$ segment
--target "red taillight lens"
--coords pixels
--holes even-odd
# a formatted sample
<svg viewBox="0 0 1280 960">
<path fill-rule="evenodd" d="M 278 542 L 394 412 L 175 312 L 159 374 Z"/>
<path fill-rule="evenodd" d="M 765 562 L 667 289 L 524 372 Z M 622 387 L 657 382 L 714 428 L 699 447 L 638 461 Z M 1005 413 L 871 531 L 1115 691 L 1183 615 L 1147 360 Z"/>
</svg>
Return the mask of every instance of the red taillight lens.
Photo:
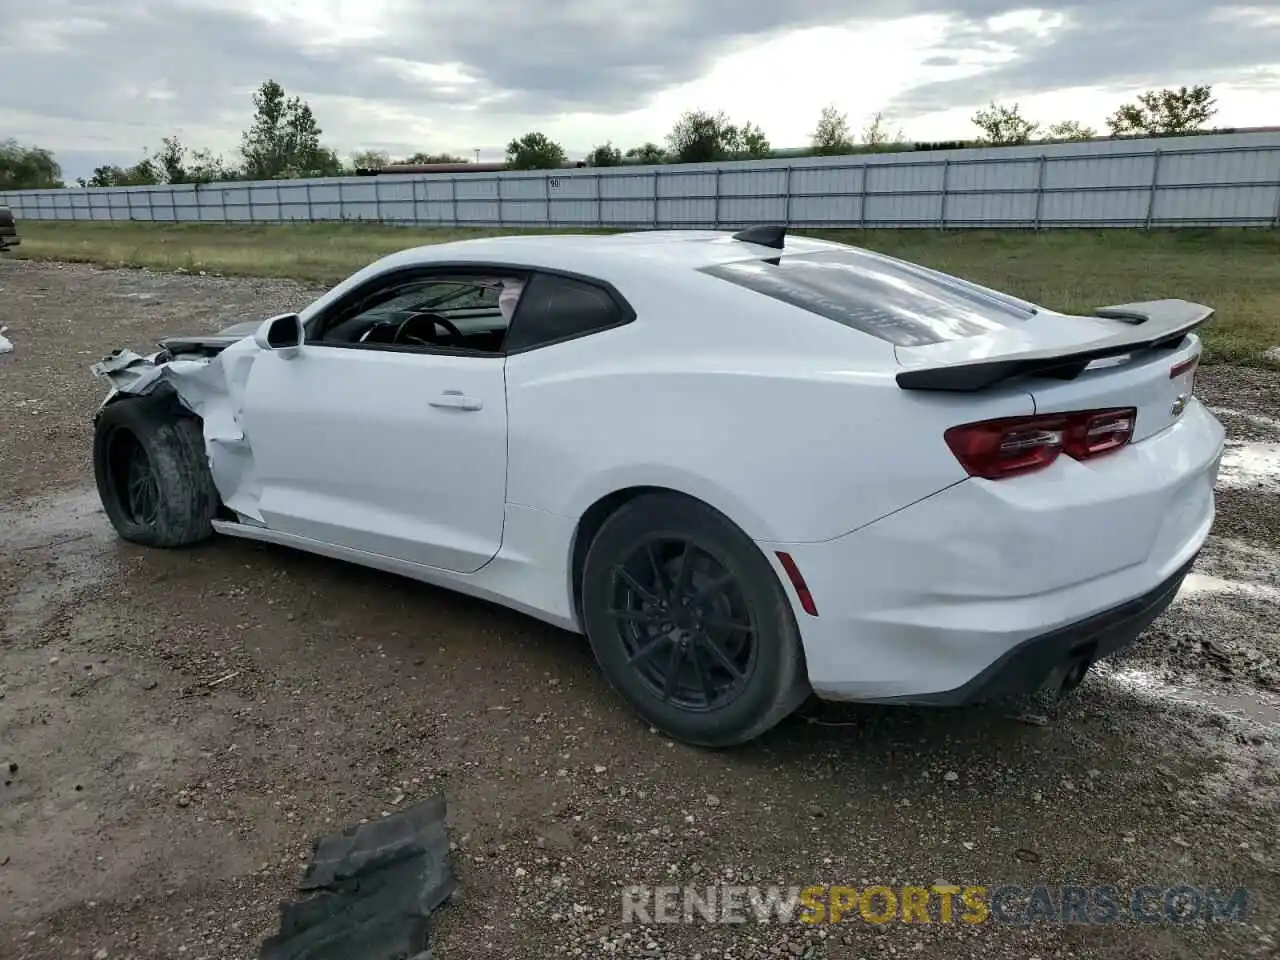
<svg viewBox="0 0 1280 960">
<path fill-rule="evenodd" d="M 1062 436 L 1067 423 L 1062 417 L 1019 417 L 986 421 L 953 427 L 944 432 L 945 441 L 967 472 L 974 476 L 995 479 L 1042 468 L 1053 462 L 1062 451 Z"/>
<path fill-rule="evenodd" d="M 1047 466 L 1063 453 L 1077 460 L 1084 460 L 1110 452 L 1127 444 L 1131 438 L 1136 417 L 1135 407 L 1038 416 L 996 419 L 952 427 L 943 434 L 947 444 L 969 475 L 990 479 L 1000 479 L 1037 470 Z"/>
<path fill-rule="evenodd" d="M 1132 436 L 1136 415 L 1135 408 L 1122 409 L 1074 415 L 1064 435 L 1063 451 L 1074 459 L 1082 460 L 1112 451 L 1127 444 Z"/>
</svg>

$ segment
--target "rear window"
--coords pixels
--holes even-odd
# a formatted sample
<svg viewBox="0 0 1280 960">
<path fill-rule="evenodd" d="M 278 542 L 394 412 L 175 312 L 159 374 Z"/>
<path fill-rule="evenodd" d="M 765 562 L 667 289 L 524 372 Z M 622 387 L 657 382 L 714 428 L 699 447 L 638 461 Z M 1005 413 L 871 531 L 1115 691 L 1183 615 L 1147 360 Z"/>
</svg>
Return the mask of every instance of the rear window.
<svg viewBox="0 0 1280 960">
<path fill-rule="evenodd" d="M 701 268 L 703 272 L 901 346 L 921 345 L 981 335 L 1024 321 L 1035 314 L 1034 305 L 928 269 L 855 250 L 777 256 L 764 260 L 735 261 Z"/>
</svg>

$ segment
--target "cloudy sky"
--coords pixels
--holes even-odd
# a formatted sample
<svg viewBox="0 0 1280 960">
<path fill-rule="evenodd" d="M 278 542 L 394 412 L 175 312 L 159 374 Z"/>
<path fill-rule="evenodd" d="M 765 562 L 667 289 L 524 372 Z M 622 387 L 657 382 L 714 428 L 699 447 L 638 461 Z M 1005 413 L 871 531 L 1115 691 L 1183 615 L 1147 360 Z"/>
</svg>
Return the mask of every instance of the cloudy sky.
<svg viewBox="0 0 1280 960">
<path fill-rule="evenodd" d="M 858 126 L 880 109 L 912 140 L 971 136 L 970 115 L 987 101 L 1020 102 L 1026 114 L 1045 123 L 1074 118 L 1099 128 L 1114 107 L 1147 87 L 1212 82 L 1220 106 L 1215 125 L 1280 125 L 1280 0 L 1240 4 L 1203 0 L 1048 0 L 1040 7 L 1002 0 L 283 0 L 0 0 L 0 135 L 54 149 L 69 179 L 101 162 L 130 162 L 168 133 L 232 156 L 251 114 L 251 91 L 270 76 L 312 104 L 328 142 L 344 156 L 366 147 L 401 154 L 423 149 L 498 159 L 511 136 L 539 128 L 577 155 L 608 139 L 623 147 L 661 138 L 683 109 L 725 110 L 734 120 L 758 122 L 775 146 L 803 146 L 824 104 L 833 101 Z"/>
</svg>

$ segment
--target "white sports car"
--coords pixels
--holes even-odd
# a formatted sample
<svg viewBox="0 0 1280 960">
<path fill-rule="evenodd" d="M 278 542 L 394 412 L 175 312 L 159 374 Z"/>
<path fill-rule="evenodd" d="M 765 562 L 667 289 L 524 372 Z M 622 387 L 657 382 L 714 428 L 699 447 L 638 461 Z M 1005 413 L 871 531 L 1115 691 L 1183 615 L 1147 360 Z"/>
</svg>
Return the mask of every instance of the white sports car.
<svg viewBox="0 0 1280 960">
<path fill-rule="evenodd" d="M 1143 301 L 1070 316 L 887 256 L 762 225 L 739 232 L 661 231 L 604 236 L 510 236 L 410 248 L 368 265 L 300 311 L 204 336 L 165 339 L 152 357 L 120 349 L 93 368 L 113 386 L 96 419 L 95 466 L 103 506 L 123 539 L 168 548 L 219 533 L 291 546 L 475 594 L 586 635 L 605 676 L 646 720 L 684 742 L 723 747 L 761 735 L 811 694 L 835 700 L 951 705 L 1078 683 L 1091 663 L 1131 641 L 1168 605 L 1211 528 L 1224 428 L 1191 393 L 1202 343 L 1193 331 L 1213 309 L 1180 300 Z"/>
</svg>

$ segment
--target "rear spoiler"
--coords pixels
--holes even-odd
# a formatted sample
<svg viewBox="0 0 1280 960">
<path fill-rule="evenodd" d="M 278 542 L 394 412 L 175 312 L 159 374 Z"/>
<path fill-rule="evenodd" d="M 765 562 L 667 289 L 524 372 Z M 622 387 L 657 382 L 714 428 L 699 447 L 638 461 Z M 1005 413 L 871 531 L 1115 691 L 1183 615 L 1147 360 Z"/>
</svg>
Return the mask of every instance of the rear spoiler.
<svg viewBox="0 0 1280 960">
<path fill-rule="evenodd" d="M 927 365 L 900 371 L 895 380 L 901 389 L 969 392 L 981 390 L 1017 376 L 1040 376 L 1069 380 L 1079 376 L 1093 360 L 1148 350 L 1175 347 L 1192 330 L 1214 315 L 1214 308 L 1178 299 L 1167 299 L 1108 306 L 1095 310 L 1096 317 L 1121 321 L 1125 324 L 1104 337 L 1069 348 L 1062 347 L 1014 352 L 991 358 L 959 363 Z"/>
</svg>

